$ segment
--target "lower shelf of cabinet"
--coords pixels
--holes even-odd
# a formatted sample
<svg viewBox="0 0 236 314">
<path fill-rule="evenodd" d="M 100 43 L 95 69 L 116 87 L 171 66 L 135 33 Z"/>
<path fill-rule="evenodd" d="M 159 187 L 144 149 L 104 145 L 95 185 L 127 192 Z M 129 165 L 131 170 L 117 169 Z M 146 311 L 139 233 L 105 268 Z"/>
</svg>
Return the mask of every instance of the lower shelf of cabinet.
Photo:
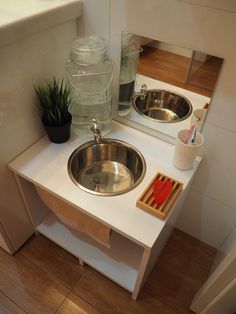
<svg viewBox="0 0 236 314">
<path fill-rule="evenodd" d="M 137 277 L 144 248 L 121 235 L 116 232 L 112 231 L 110 241 L 111 239 L 111 248 L 107 248 L 97 243 L 88 236 L 82 233 L 73 230 L 64 225 L 54 214 L 50 213 L 46 217 L 41 224 L 37 227 L 37 231 L 45 236 L 75 256 L 80 258 L 87 264 L 101 273 L 127 290 L 133 293 Z"/>
</svg>

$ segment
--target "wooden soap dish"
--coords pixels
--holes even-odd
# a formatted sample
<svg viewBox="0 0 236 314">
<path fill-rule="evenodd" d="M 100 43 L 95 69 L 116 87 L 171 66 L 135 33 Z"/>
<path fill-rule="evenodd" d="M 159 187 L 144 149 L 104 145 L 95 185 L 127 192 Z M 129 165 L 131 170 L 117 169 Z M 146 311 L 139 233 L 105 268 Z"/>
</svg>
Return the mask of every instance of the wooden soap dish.
<svg viewBox="0 0 236 314">
<path fill-rule="evenodd" d="M 161 173 L 158 173 L 153 179 L 137 201 L 136 204 L 137 207 L 146 211 L 156 216 L 161 219 L 165 219 L 166 216 L 182 190 L 183 184 L 180 182 Z M 155 180 L 159 180 L 163 181 L 170 180 L 172 184 L 172 191 L 170 195 L 167 200 L 163 203 L 159 205 L 155 203 L 154 199 L 153 190 L 153 184 Z"/>
</svg>

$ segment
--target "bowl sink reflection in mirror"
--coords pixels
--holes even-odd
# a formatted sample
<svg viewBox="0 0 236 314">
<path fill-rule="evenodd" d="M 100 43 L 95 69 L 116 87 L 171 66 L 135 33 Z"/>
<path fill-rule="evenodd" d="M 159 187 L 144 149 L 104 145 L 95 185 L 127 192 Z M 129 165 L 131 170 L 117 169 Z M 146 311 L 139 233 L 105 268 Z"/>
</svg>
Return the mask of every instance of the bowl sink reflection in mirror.
<svg viewBox="0 0 236 314">
<path fill-rule="evenodd" d="M 189 117 L 192 112 L 192 106 L 188 99 L 181 95 L 172 91 L 162 90 L 154 89 L 156 90 L 149 90 L 145 91 L 145 94 L 140 94 L 135 96 L 133 102 L 134 107 L 136 111 L 144 117 L 150 119 L 160 122 L 169 123 L 177 122 L 182 121 Z"/>
<path fill-rule="evenodd" d="M 135 148 L 127 143 L 122 141 L 111 139 L 102 139 L 100 142 L 92 141 L 86 143 L 78 147 L 71 155 L 68 162 L 68 173 L 73 182 L 82 189 L 92 194 L 104 196 L 111 196 L 125 193 L 135 188 L 142 180 L 146 171 L 146 166 L 144 158 L 140 152 Z"/>
</svg>

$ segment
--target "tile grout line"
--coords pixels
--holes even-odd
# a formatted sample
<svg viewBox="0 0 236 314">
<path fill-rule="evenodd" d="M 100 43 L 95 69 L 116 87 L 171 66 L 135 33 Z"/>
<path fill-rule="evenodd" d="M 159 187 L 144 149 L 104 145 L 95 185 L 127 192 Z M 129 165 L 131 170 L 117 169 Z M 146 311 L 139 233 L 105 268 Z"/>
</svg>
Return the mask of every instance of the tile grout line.
<svg viewBox="0 0 236 314">
<path fill-rule="evenodd" d="M 65 301 L 67 299 L 71 292 L 71 290 L 68 291 L 68 292 L 61 303 L 59 304 L 57 308 L 54 312 L 55 313 L 57 313 L 60 308 Z"/>
<path fill-rule="evenodd" d="M 171 303 L 170 305 L 167 301 L 163 301 L 159 300 L 159 301 L 161 305 L 165 305 L 166 307 L 170 309 L 174 312 L 176 311 L 176 309 L 174 306 L 173 307 Z M 180 305 L 181 309 L 181 311 L 184 310 L 184 312 L 181 312 L 181 314 L 196 314 L 190 310 L 188 309 L 190 308 L 185 309 L 185 307 L 183 310 L 182 306 L 183 305 Z M 176 314 L 180 314 L 180 313 L 179 311 L 178 313 L 176 312 Z M 187 313 L 186 311 L 187 309 Z"/>
<path fill-rule="evenodd" d="M 85 271 L 86 264 L 84 263 L 83 267 L 82 265 L 83 269 L 83 272 L 81 276 L 76 282 L 71 289 L 73 291 L 71 292 L 75 292 L 73 290 L 74 288 L 77 284 L 83 277 L 85 274 L 86 269 Z"/>
<path fill-rule="evenodd" d="M 236 133 L 236 131 L 233 130 L 225 127 L 223 126 L 221 126 L 213 122 L 206 120 L 205 123 L 213 126 L 219 129 L 221 129 L 225 131 L 226 132 L 231 133 L 235 135 Z"/>
<path fill-rule="evenodd" d="M 20 251 L 18 253 L 23 257 L 30 263 L 37 267 L 39 269 L 45 272 L 58 284 L 59 284 L 65 288 L 69 290 L 68 291 L 61 303 L 59 304 L 57 308 L 54 312 L 55 314 L 59 309 L 61 305 L 62 305 L 69 295 L 71 293 L 72 289 L 72 288 L 69 287 L 63 284 L 63 283 L 56 279 L 56 277 L 51 273 L 47 270 L 43 268 L 36 264 L 36 263 L 26 256 Z M 27 314 L 27 312 L 25 313 Z"/>
<path fill-rule="evenodd" d="M 73 289 L 73 286 L 72 288 L 63 283 L 56 278 L 52 273 L 40 266 L 21 252 L 20 250 L 18 253 L 19 254 L 27 260 L 32 264 L 41 270 L 45 272 L 49 275 L 50 275 L 51 279 L 53 279 L 56 283 L 61 285 L 65 288 L 69 290 Z"/>
<path fill-rule="evenodd" d="M 198 193 L 198 194 L 203 195 L 203 196 L 212 200 L 219 203 L 224 206 L 229 208 L 233 210 L 236 210 L 236 208 L 231 206 L 232 205 L 229 205 L 219 200 L 218 200 L 210 195 L 210 194 L 202 192 L 198 189 L 196 187 L 192 187 L 192 189 L 191 190 Z"/>
<path fill-rule="evenodd" d="M 38 268 L 39 269 L 47 273 L 51 278 L 52 279 L 58 284 L 62 286 L 67 289 L 68 289 L 68 293 L 67 293 L 62 301 L 58 306 L 54 313 L 56 313 L 60 307 L 66 299 L 70 293 L 72 289 L 69 287 L 68 287 L 61 282 L 57 280 L 55 276 L 47 270 L 43 268 L 36 264 L 36 263 L 26 256 L 20 251 L 18 253 L 24 258 L 31 264 Z M 28 314 L 27 312 L 24 313 Z"/>
<path fill-rule="evenodd" d="M 231 10 L 219 8 L 217 7 L 213 7 L 209 5 L 205 5 L 197 3 L 186 1 L 188 0 L 177 0 L 177 1 L 188 4 L 189 5 L 204 7 L 209 9 L 221 11 L 229 13 L 235 14 L 236 12 Z"/>
<path fill-rule="evenodd" d="M 1 293 L 11 301 L 19 308 L 25 313 L 28 314 L 25 310 L 12 299 L 10 298 L 12 297 L 10 297 L 5 293 L 1 290 L 0 289 L 0 293 Z"/>
<path fill-rule="evenodd" d="M 104 314 L 99 310 L 101 309 L 99 309 L 93 304 L 88 301 L 88 300 L 81 296 L 77 293 L 74 291 L 72 291 L 73 293 L 84 301 L 99 312 L 99 313 Z"/>
<path fill-rule="evenodd" d="M 73 287 L 71 292 L 75 294 L 77 296 L 83 300 L 98 311 L 98 312 L 102 314 L 102 313 L 95 305 L 91 303 L 86 299 L 78 294 L 77 292 L 73 290 L 74 288 L 80 280 L 84 277 L 85 273 L 86 269 L 80 278 Z M 86 267 L 91 267 L 85 263 L 84 266 L 84 267 L 88 266 Z"/>
<path fill-rule="evenodd" d="M 72 291 L 73 293 L 84 301 L 97 311 L 102 314 L 104 314 L 99 310 L 101 309 L 98 309 L 95 305 L 91 303 L 83 297 L 78 294 L 74 291 Z"/>
<path fill-rule="evenodd" d="M 85 274 L 85 270 L 84 272 L 80 278 L 76 282 L 70 290 L 63 301 L 62 302 L 58 307 L 57 309 L 54 313 L 56 314 L 62 305 L 66 300 L 67 298 L 68 300 L 68 296 L 72 293 L 79 297 L 80 298 L 88 304 L 95 309 L 100 313 L 102 314 L 102 312 L 91 303 L 87 300 L 78 294 L 73 290 L 74 288 L 77 284 L 83 277 Z M 84 268 L 86 265 L 87 264 L 84 264 Z"/>
<path fill-rule="evenodd" d="M 52 279 L 56 281 L 56 282 L 64 287 L 69 290 L 68 292 L 61 303 L 59 305 L 54 313 L 57 313 L 62 304 L 63 304 L 70 294 L 71 293 L 73 293 L 82 299 L 87 303 L 94 308 L 98 311 L 98 312 L 103 313 L 92 304 L 78 294 L 73 290 L 74 288 L 77 284 L 82 278 L 85 274 L 85 269 L 81 276 L 72 287 L 67 286 L 58 280 L 57 279 L 52 273 L 36 264 L 36 263 L 26 256 L 20 251 L 18 253 L 26 259 L 32 264 L 38 268 L 44 271 L 48 274 L 49 274 Z M 14 302 L 17 306 L 19 305 Z M 28 313 L 24 311 L 26 314 Z"/>
</svg>

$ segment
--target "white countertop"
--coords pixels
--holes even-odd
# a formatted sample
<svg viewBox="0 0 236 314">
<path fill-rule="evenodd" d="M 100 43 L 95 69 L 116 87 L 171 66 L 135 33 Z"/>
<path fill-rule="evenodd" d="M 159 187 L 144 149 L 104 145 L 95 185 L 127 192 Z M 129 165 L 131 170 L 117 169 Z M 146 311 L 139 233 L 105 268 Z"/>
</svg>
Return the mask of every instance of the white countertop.
<svg viewBox="0 0 236 314">
<path fill-rule="evenodd" d="M 0 1 L 0 47 L 23 38 L 34 33 L 35 33 L 56 25 L 81 16 L 82 12 L 82 2 L 78 0 L 10 0 L 6 1 Z"/>
<path fill-rule="evenodd" d="M 78 137 L 72 134 L 70 140 L 63 144 L 52 144 L 45 136 L 9 164 L 10 169 L 21 176 L 34 183 L 41 186 L 70 203 L 81 208 L 87 214 L 98 219 L 124 235 L 146 247 L 152 247 L 166 222 L 136 207 L 136 201 L 150 182 L 157 172 L 161 172 L 183 183 L 185 188 L 190 181 L 196 170 L 200 162 L 200 157 L 195 161 L 193 169 L 186 171 L 182 171 L 175 168 L 172 164 L 174 146 L 165 142 L 124 125 L 113 121 L 113 128 L 111 133 L 106 137 L 118 139 L 125 141 L 136 147 L 143 155 L 146 161 L 147 167 L 146 175 L 140 185 L 133 190 L 125 194 L 121 195 L 108 197 L 96 196 L 82 190 L 73 183 L 70 178 L 67 171 L 67 161 L 73 151 L 84 142 L 92 139 L 92 136 L 82 137 Z"/>
</svg>

